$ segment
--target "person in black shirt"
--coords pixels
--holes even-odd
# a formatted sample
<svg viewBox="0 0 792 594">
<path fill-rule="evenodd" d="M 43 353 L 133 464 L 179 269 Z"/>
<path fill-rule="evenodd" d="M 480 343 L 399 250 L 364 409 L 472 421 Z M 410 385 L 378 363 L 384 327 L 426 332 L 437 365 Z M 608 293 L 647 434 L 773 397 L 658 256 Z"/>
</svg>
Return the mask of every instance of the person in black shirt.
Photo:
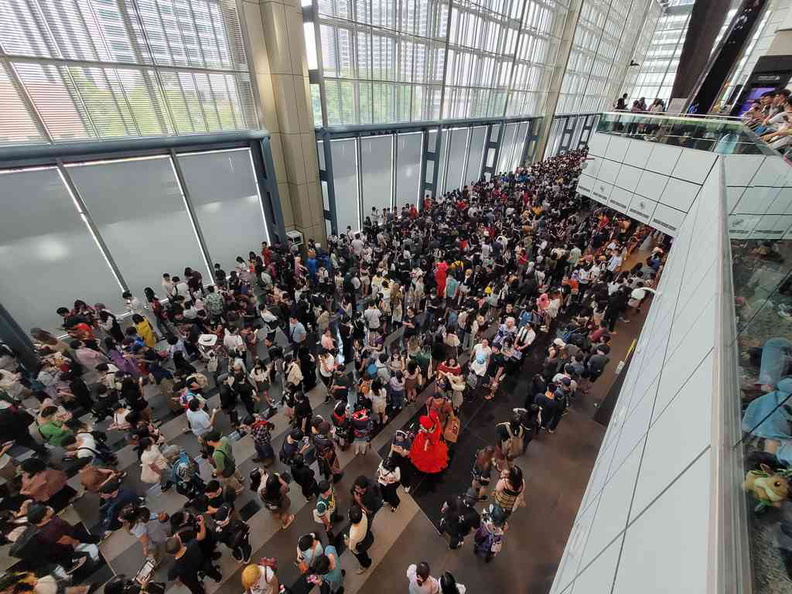
<svg viewBox="0 0 792 594">
<path fill-rule="evenodd" d="M 473 530 L 478 528 L 480 524 L 480 517 L 474 506 L 478 499 L 477 489 L 471 488 L 463 496 L 450 498 L 443 505 L 441 509 L 442 517 L 440 527 L 441 531 L 449 534 L 449 548 L 453 550 L 461 547 L 465 537 Z"/>
<path fill-rule="evenodd" d="M 229 487 L 223 487 L 219 481 L 215 480 L 211 480 L 206 484 L 205 493 L 207 505 L 207 514 L 214 515 L 224 504 L 233 510 L 236 497 L 236 492 Z"/>
<path fill-rule="evenodd" d="M 291 463 L 291 473 L 295 483 L 300 486 L 304 497 L 309 500 L 318 494 L 318 488 L 313 469 L 306 465 L 302 454 L 296 454 Z"/>
<path fill-rule="evenodd" d="M 168 581 L 178 580 L 194 594 L 206 594 L 199 572 L 203 572 L 217 582 L 222 581 L 222 575 L 217 566 L 213 565 L 210 557 L 206 557 L 201 548 L 200 542 L 206 535 L 205 521 L 202 516 L 197 516 L 198 531 L 195 538 L 191 540 L 185 545 L 179 536 L 172 536 L 166 543 L 166 552 L 174 556 L 175 561 L 168 571 Z"/>
</svg>

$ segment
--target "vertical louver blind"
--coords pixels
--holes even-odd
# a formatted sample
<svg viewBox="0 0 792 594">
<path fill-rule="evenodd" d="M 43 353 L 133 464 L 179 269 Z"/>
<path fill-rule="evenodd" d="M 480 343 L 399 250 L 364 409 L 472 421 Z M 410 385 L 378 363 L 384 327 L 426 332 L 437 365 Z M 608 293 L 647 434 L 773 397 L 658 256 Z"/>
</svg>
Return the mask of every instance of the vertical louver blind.
<svg viewBox="0 0 792 594">
<path fill-rule="evenodd" d="M 0 0 L 0 108 L 5 115 L 0 121 L 0 144 L 173 135 L 258 128 L 253 89 L 235 0 Z"/>
</svg>

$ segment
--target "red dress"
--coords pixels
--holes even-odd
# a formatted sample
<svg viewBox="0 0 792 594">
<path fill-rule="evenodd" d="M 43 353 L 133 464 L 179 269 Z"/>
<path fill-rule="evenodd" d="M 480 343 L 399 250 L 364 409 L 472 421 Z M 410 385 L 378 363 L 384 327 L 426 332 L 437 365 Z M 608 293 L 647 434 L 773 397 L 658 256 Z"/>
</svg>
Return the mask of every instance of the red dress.
<svg viewBox="0 0 792 594">
<path fill-rule="evenodd" d="M 443 260 L 437 264 L 436 269 L 435 278 L 437 286 L 437 293 L 441 298 L 445 298 L 445 287 L 447 278 L 447 274 L 448 266 Z"/>
<path fill-rule="evenodd" d="M 409 457 L 415 467 L 422 472 L 431 474 L 440 472 L 448 466 L 448 448 L 441 436 L 441 425 L 437 413 L 433 411 L 427 416 L 420 417 L 420 429 L 413 442 L 410 452 Z"/>
</svg>

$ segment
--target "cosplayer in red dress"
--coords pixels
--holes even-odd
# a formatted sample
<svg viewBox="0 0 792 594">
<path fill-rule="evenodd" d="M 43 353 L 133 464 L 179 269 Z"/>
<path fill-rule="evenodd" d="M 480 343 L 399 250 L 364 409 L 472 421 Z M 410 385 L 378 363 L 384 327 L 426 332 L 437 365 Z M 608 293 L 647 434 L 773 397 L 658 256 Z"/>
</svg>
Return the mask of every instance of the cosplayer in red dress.
<svg viewBox="0 0 792 594">
<path fill-rule="evenodd" d="M 416 468 L 425 473 L 437 473 L 445 469 L 448 464 L 448 447 L 441 437 L 442 430 L 437 413 L 433 411 L 427 416 L 421 416 L 419 420 L 420 427 L 411 447 L 409 457 Z"/>
</svg>

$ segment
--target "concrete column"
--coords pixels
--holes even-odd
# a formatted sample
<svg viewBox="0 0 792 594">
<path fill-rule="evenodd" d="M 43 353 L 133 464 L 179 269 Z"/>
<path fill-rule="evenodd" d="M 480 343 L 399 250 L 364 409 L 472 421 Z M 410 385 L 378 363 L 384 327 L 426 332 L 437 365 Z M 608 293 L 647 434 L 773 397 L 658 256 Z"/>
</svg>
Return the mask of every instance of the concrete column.
<svg viewBox="0 0 792 594">
<path fill-rule="evenodd" d="M 326 242 L 326 236 L 322 197 L 319 183 L 318 166 L 300 0 L 240 0 L 244 11 L 243 25 L 249 42 L 251 68 L 256 76 L 262 123 L 270 133 L 274 165 L 286 228 L 301 231 L 306 239 L 312 238 L 322 243 Z"/>
</svg>

